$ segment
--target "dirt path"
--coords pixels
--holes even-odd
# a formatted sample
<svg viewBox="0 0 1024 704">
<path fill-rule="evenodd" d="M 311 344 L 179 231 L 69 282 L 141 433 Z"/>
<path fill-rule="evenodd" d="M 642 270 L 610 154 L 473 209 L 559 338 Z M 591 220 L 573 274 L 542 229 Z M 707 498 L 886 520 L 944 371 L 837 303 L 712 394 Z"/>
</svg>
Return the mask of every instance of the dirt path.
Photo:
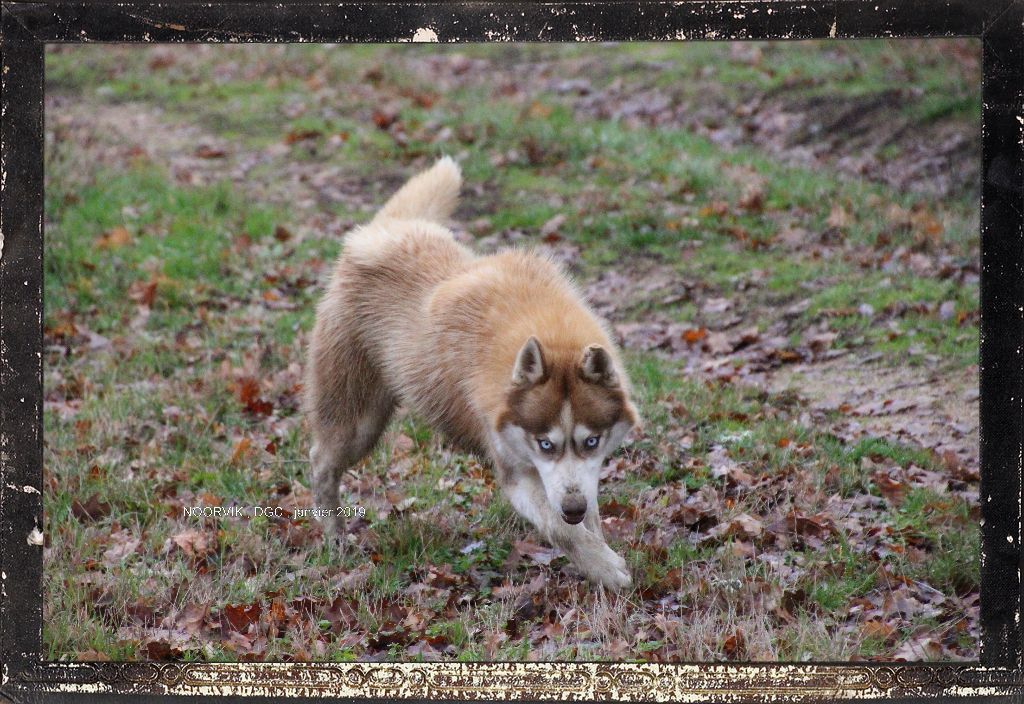
<svg viewBox="0 0 1024 704">
<path fill-rule="evenodd" d="M 853 415 L 833 429 L 839 436 L 854 441 L 862 437 L 880 437 L 934 451 L 942 456 L 951 451 L 966 468 L 976 473 L 979 465 L 978 367 L 973 365 L 965 368 L 885 365 L 847 355 L 837 359 L 819 363 L 788 365 L 767 377 L 767 388 L 773 392 L 794 391 L 807 400 L 808 407 L 813 410 L 846 410 Z"/>
</svg>

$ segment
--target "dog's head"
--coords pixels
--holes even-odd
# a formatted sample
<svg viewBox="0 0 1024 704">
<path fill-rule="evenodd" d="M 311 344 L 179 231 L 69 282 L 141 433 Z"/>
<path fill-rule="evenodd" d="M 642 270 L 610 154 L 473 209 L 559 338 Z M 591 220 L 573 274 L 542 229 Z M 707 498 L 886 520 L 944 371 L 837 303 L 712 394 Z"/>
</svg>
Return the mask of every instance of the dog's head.
<svg viewBox="0 0 1024 704">
<path fill-rule="evenodd" d="M 532 464 L 540 475 L 550 506 L 569 524 L 581 523 L 587 512 L 597 510 L 598 481 L 603 462 L 638 422 L 638 415 L 629 398 L 628 383 L 609 351 L 600 345 L 592 344 L 577 350 L 545 350 L 535 337 L 529 337 L 515 359 L 505 410 L 498 419 L 496 430 L 503 448 L 520 462 Z"/>
</svg>

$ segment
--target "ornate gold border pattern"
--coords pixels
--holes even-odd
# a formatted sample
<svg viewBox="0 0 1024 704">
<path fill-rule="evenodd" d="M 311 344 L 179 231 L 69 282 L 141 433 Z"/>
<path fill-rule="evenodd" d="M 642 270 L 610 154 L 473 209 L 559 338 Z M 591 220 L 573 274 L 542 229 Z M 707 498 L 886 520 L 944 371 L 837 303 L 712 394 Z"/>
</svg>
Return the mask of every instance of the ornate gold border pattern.
<svg viewBox="0 0 1024 704">
<path fill-rule="evenodd" d="M 41 663 L 18 672 L 17 679 L 31 688 L 70 693 L 159 693 L 181 695 L 220 695 L 322 697 L 378 697 L 391 700 L 414 699 L 582 701 L 739 701 L 769 697 L 784 699 L 804 697 L 835 699 L 870 699 L 895 697 L 954 695 L 968 690 L 972 695 L 1024 695 L 1024 679 L 1015 670 L 964 665 L 886 665 L 882 666 L 575 663 L 363 663 L 341 664 L 299 663 L 96 663 Z"/>
</svg>

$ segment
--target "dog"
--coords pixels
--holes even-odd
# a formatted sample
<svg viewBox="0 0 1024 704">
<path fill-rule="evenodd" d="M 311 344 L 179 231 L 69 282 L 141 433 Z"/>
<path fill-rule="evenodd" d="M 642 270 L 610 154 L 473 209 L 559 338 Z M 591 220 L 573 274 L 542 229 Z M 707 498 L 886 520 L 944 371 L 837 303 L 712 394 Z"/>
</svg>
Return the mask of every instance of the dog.
<svg viewBox="0 0 1024 704">
<path fill-rule="evenodd" d="M 398 403 L 408 408 L 462 450 L 490 460 L 500 487 L 516 511 L 565 554 L 583 576 L 613 591 L 632 585 L 626 562 L 604 540 L 598 508 L 598 484 L 603 461 L 640 422 L 625 369 L 606 328 L 558 266 L 551 259 L 517 248 L 479 257 L 458 242 L 443 224 L 455 210 L 462 181 L 460 168 L 446 156 L 402 186 L 368 224 L 349 232 L 318 308 L 308 351 L 304 403 L 311 430 L 311 484 L 318 507 L 333 508 L 338 504 L 340 475 L 371 452 Z M 328 530 L 341 531 L 340 516 L 328 516 Z"/>
</svg>

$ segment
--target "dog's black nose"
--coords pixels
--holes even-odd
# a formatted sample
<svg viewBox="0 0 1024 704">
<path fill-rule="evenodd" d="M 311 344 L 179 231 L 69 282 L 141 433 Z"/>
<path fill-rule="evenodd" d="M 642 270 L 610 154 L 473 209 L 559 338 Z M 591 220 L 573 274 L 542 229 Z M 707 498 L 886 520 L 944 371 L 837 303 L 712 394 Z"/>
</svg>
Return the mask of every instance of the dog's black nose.
<svg viewBox="0 0 1024 704">
<path fill-rule="evenodd" d="M 569 494 L 563 499 L 561 507 L 563 518 L 567 523 L 575 525 L 581 522 L 584 518 L 587 507 L 586 501 L 582 494 Z"/>
</svg>

